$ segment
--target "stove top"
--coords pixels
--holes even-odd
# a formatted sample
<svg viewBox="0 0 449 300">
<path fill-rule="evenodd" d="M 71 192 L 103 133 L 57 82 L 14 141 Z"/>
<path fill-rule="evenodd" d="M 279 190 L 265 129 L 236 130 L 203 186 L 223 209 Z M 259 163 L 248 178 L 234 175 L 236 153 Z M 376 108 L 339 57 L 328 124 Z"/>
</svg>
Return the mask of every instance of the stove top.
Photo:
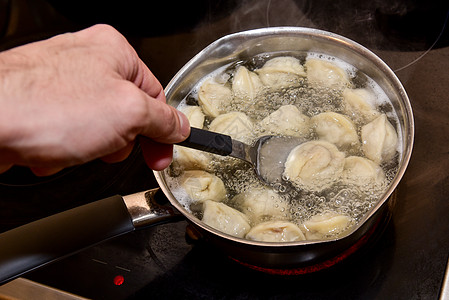
<svg viewBox="0 0 449 300">
<path fill-rule="evenodd" d="M 167 1 L 152 8 L 137 1 L 106 5 L 101 1 L 43 1 L 10 0 L 0 2 L 0 50 L 63 32 L 76 30 L 95 22 L 109 22 L 124 32 L 143 60 L 164 86 L 190 58 L 217 38 L 233 32 L 269 26 L 302 26 L 328 30 L 355 40 L 372 50 L 392 68 L 407 90 L 414 112 L 416 128 L 415 143 L 411 161 L 396 193 L 397 199 L 389 223 L 364 246 L 334 266 L 311 274 L 292 276 L 271 275 L 245 267 L 205 244 L 186 235 L 187 221 L 161 225 L 131 233 L 98 245 L 28 274 L 25 278 L 83 297 L 97 299 L 144 299 L 149 298 L 216 299 L 322 299 L 337 298 L 360 299 L 437 299 L 440 293 L 449 252 L 449 100 L 449 35 L 446 26 L 449 7 L 436 1 L 380 1 L 283 0 L 199 1 L 199 5 L 176 8 Z M 96 161 L 66 170 L 59 174 L 45 178 L 36 178 L 25 169 L 15 168 L 0 176 L 0 231 L 5 230 L 66 209 L 116 194 L 125 195 L 158 186 L 153 175 L 144 163 L 137 146 L 132 155 L 122 163 L 108 164 Z"/>
</svg>

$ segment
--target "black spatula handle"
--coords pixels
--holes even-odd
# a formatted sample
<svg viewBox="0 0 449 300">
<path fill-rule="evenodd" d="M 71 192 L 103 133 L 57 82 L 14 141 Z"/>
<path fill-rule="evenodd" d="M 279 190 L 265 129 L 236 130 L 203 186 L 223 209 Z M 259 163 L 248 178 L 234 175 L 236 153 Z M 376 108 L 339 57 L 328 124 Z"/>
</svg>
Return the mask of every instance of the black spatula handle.
<svg viewBox="0 0 449 300">
<path fill-rule="evenodd" d="M 230 136 L 209 131 L 191 127 L 191 132 L 189 137 L 184 141 L 176 144 L 178 145 L 187 147 L 208 152 L 225 156 L 229 155 L 232 151 L 232 140 Z"/>
</svg>

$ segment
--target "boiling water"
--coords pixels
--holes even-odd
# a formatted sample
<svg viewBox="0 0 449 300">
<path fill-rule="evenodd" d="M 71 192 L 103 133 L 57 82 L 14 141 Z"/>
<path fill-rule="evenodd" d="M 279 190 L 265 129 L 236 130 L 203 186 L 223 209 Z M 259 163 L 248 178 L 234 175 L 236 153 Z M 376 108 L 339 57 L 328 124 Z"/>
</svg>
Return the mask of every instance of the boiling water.
<svg viewBox="0 0 449 300">
<path fill-rule="evenodd" d="M 380 165 L 387 176 L 384 182 L 363 187 L 359 186 L 346 184 L 336 181 L 331 187 L 319 192 L 306 191 L 285 183 L 277 183 L 270 187 L 275 190 L 281 195 L 281 199 L 288 201 L 289 207 L 285 214 L 291 221 L 299 225 L 313 216 L 331 211 L 351 217 L 354 225 L 377 203 L 396 174 L 401 150 L 401 133 L 397 117 L 388 98 L 382 90 L 373 80 L 357 70 L 352 66 L 334 57 L 327 56 L 317 53 L 302 53 L 294 55 L 303 63 L 308 56 L 331 61 L 345 70 L 350 76 L 352 84 L 357 88 L 365 88 L 371 91 L 375 96 L 373 104 L 381 113 L 385 113 L 395 128 L 398 135 L 399 143 L 396 156 L 390 163 Z M 292 87 L 274 91 L 269 89 L 259 93 L 253 101 L 234 96 L 224 109 L 228 112 L 237 111 L 244 112 L 256 124 L 283 105 L 295 105 L 305 116 L 312 117 L 321 113 L 330 111 L 340 113 L 344 112 L 342 90 L 310 85 L 305 78 L 301 78 Z M 234 196 L 262 185 L 250 165 L 232 158 L 214 157 L 208 170 L 222 179 L 226 187 L 228 195 L 226 205 L 237 207 L 231 200 Z M 242 64 L 251 71 L 261 67 L 272 55 L 264 54 L 245 61 L 238 62 L 224 67 L 205 77 L 179 105 L 180 109 L 187 104 L 196 103 L 198 89 L 205 80 L 212 78 L 219 83 L 231 84 L 234 70 Z M 178 184 L 177 176 L 183 172 L 182 166 L 172 165 L 166 172 L 167 181 L 173 194 L 184 207 L 195 214 L 201 219 L 201 213 L 192 208 L 192 201 Z M 355 155 L 364 157 L 361 148 L 343 150 L 346 156 Z M 256 126 L 253 139 L 267 134 L 261 126 Z M 356 125 L 359 137 L 363 119 L 356 117 L 351 119 Z M 317 138 L 313 128 L 310 128 L 305 140 L 316 140 Z M 211 119 L 206 119 L 205 130 L 210 123 Z M 279 202 L 279 209 L 285 209 Z M 269 157 L 269 152 L 264 154 Z"/>
</svg>

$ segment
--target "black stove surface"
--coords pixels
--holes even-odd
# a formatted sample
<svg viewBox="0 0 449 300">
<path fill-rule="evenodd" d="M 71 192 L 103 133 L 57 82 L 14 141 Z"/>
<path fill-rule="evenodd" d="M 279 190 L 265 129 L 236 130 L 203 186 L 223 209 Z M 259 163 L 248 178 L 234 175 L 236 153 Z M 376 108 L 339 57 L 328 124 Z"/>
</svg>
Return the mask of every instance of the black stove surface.
<svg viewBox="0 0 449 300">
<path fill-rule="evenodd" d="M 181 6 L 176 11 L 176 5 L 167 1 L 152 7 L 142 1 L 129 1 L 117 4 L 100 1 L 57 1 L 0 0 L 0 50 L 63 32 L 76 30 L 97 22 L 109 22 L 123 32 L 164 86 L 188 60 L 210 43 L 223 35 L 248 29 L 272 26 L 302 26 L 328 30 L 355 40 L 372 50 L 392 68 L 405 86 L 414 111 L 416 136 L 413 155 L 406 173 L 397 189 L 397 200 L 389 223 L 372 237 L 370 241 L 358 251 L 331 268 L 307 275 L 291 276 L 268 275 L 242 266 L 204 243 L 194 241 L 186 235 L 187 221 L 166 224 L 131 233 L 98 245 L 26 275 L 30 279 L 84 297 L 96 299 L 145 299 L 149 298 L 218 299 L 438 299 L 449 253 L 449 150 L 449 34 L 445 27 L 449 8 L 438 1 L 333 1 L 329 0 L 307 1 L 282 0 L 200 1 L 193 6 Z M 0 176 L 0 231 L 5 230 L 66 209 L 116 194 L 124 195 L 158 186 L 153 175 L 144 163 L 137 146 L 131 156 L 124 162 L 112 165 L 96 161 L 66 170 L 52 177 L 36 178 L 25 169 L 15 168 Z"/>
</svg>

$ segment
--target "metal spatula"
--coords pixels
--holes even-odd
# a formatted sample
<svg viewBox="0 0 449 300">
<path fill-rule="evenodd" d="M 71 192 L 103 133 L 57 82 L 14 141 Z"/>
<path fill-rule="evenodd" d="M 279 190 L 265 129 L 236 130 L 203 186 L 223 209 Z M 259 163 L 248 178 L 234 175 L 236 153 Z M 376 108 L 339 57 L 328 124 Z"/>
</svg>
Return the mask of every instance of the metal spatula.
<svg viewBox="0 0 449 300">
<path fill-rule="evenodd" d="M 257 176 L 266 183 L 271 185 L 277 183 L 282 182 L 282 175 L 284 168 L 284 164 L 291 150 L 302 142 L 300 139 L 294 137 L 269 135 L 261 137 L 253 144 L 249 145 L 231 138 L 230 136 L 192 127 L 190 135 L 185 141 L 176 144 L 178 145 L 225 156 L 229 156 L 243 160 L 251 164 L 253 167 Z"/>
</svg>

